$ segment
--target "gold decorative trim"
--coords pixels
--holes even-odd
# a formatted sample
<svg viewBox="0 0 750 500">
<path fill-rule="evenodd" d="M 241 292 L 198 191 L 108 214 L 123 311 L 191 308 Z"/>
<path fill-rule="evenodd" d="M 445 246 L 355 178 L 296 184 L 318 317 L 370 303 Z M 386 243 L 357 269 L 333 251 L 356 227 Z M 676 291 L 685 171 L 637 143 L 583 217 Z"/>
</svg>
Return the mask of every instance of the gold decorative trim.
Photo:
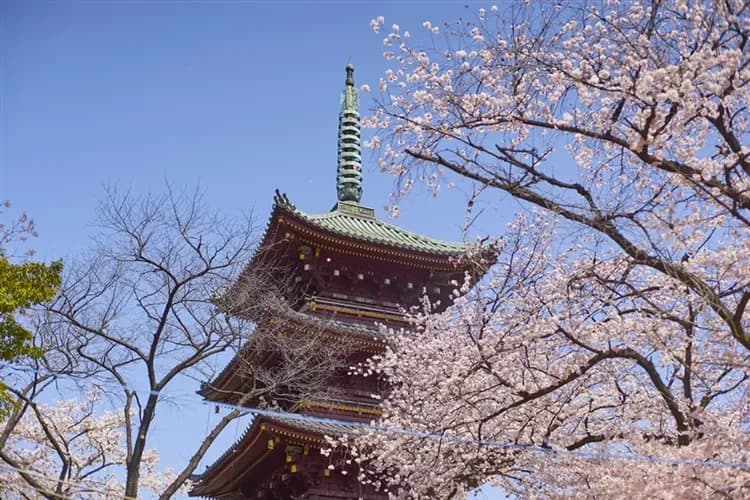
<svg viewBox="0 0 750 500">
<path fill-rule="evenodd" d="M 378 409 L 349 405 L 341 405 L 319 402 L 312 401 L 305 403 L 305 408 L 310 408 L 315 407 L 360 414 L 366 414 L 378 416 L 382 415 L 382 410 Z"/>
<path fill-rule="evenodd" d="M 316 310 L 324 310 L 364 317 L 397 321 L 404 322 L 403 316 L 368 311 L 364 311 L 359 309 L 336 306 L 318 303 L 316 306 Z"/>
</svg>

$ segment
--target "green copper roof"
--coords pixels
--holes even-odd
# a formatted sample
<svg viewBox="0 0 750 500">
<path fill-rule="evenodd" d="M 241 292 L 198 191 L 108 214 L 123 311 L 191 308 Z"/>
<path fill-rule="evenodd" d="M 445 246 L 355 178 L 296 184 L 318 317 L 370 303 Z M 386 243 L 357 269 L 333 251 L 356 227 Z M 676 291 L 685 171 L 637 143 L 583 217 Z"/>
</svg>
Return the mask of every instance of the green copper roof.
<svg viewBox="0 0 750 500">
<path fill-rule="evenodd" d="M 354 86 L 353 74 L 354 68 L 349 63 L 346 68 L 346 75 L 345 87 L 341 97 L 341 107 L 339 115 L 338 145 L 337 184 L 337 197 L 339 201 L 359 202 L 362 195 L 362 185 L 361 160 L 359 109 L 357 92 Z"/>
<path fill-rule="evenodd" d="M 281 208 L 291 212 L 311 224 L 323 230 L 342 236 L 354 239 L 398 248 L 439 255 L 457 255 L 466 252 L 468 244 L 447 242 L 430 238 L 398 227 L 375 218 L 373 209 L 362 206 L 357 203 L 345 201 L 338 203 L 331 212 L 319 214 L 310 214 L 300 211 L 290 202 L 286 196 L 277 192 L 276 205 Z"/>
</svg>

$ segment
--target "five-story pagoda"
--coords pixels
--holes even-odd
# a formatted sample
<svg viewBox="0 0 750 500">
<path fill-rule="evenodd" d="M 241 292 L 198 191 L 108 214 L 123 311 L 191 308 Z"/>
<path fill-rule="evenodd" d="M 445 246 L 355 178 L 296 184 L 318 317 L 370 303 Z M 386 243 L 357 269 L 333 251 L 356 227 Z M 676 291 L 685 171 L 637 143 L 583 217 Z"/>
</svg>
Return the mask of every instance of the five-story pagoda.
<svg viewBox="0 0 750 500">
<path fill-rule="evenodd" d="M 378 323 L 397 328 L 406 327 L 403 311 L 416 304 L 426 294 L 433 301 L 448 304 L 453 280 L 461 282 L 468 266 L 457 264 L 457 258 L 467 250 L 465 244 L 441 242 L 400 228 L 375 218 L 373 209 L 361 205 L 362 186 L 358 97 L 354 86 L 352 65 L 348 65 L 339 118 L 337 186 L 337 202 L 329 213 L 308 214 L 297 209 L 287 197 L 277 192 L 266 232 L 256 254 L 224 299 L 228 312 L 240 315 L 261 300 L 261 311 L 252 317 L 257 327 L 243 348 L 217 377 L 199 391 L 208 400 L 251 407 L 270 403 L 244 398 L 261 367 L 267 373 L 284 360 L 283 350 L 296 343 L 309 346 L 311 340 L 320 348 L 309 356 L 318 356 L 320 350 L 340 359 L 339 365 L 313 362 L 298 377 L 320 377 L 320 373 L 312 373 L 322 364 L 328 368 L 325 391 L 304 391 L 304 385 L 288 384 L 284 395 L 271 403 L 283 412 L 257 414 L 243 435 L 197 479 L 190 495 L 221 499 L 257 498 L 274 499 L 300 498 L 311 499 L 380 499 L 386 496 L 358 483 L 355 464 L 329 469 L 333 457 L 320 454 L 327 446 L 325 436 L 337 436 L 350 431 L 351 424 L 374 421 L 380 413 L 373 395 L 383 391 L 378 380 L 350 373 L 349 367 L 384 349 L 378 330 Z M 268 287 L 268 294 L 246 293 L 248 289 L 257 289 L 259 276 Z M 309 418 L 293 418 L 283 413 L 292 412 Z M 276 347 L 268 348 L 268 337 Z"/>
</svg>

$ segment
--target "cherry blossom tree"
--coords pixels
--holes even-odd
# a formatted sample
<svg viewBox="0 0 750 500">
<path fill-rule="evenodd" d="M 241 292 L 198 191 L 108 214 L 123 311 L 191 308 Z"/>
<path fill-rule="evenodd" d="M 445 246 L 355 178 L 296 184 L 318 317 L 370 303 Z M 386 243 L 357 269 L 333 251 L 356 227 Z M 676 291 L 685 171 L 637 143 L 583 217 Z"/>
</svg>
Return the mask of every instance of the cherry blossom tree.
<svg viewBox="0 0 750 500">
<path fill-rule="evenodd" d="M 50 404 L 40 404 L 34 401 L 27 401 L 11 433 L 4 437 L 1 455 L 6 467 L 0 469 L 0 486 L 5 498 L 85 498 L 124 497 L 124 483 L 120 474 L 127 461 L 125 442 L 126 426 L 122 411 L 99 412 L 101 391 L 91 389 L 85 398 L 63 400 Z M 156 467 L 158 459 L 155 450 L 146 449 L 141 464 L 144 488 L 158 491 L 172 480 L 171 474 L 158 471 Z"/>
<path fill-rule="evenodd" d="M 750 314 L 750 152 L 748 127 L 750 92 L 750 5 L 743 1 L 721 1 L 505 3 L 444 26 L 423 23 L 431 42 L 418 47 L 416 38 L 395 24 L 385 36 L 385 58 L 395 64 L 380 82 L 381 100 L 368 124 L 377 129 L 369 145 L 381 150 L 380 169 L 397 177 L 397 199 L 421 183 L 436 192 L 460 181 L 473 184 L 485 204 L 513 197 L 529 208 L 499 237 L 499 262 L 482 281 L 439 316 L 416 315 L 413 334 L 394 335 L 390 350 L 368 368 L 388 376 L 394 388 L 384 404 L 383 425 L 432 435 L 371 433 L 359 439 L 370 470 L 361 479 L 378 482 L 400 496 L 454 498 L 488 481 L 525 496 L 664 497 L 746 496 L 750 491 Z M 374 31 L 383 30 L 383 18 L 372 20 Z"/>
</svg>

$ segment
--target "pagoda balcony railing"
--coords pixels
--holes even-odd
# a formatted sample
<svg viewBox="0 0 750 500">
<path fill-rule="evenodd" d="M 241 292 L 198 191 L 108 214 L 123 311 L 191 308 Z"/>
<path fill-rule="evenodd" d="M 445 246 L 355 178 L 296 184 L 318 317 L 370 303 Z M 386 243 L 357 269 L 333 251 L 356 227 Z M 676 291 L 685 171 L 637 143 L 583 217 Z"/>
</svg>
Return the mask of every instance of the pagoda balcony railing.
<svg viewBox="0 0 750 500">
<path fill-rule="evenodd" d="M 338 292 L 332 292 L 330 298 L 361 303 L 373 305 L 378 305 L 382 307 L 390 308 L 394 310 L 400 310 L 399 304 L 393 302 L 355 295 L 350 295 Z"/>
<path fill-rule="evenodd" d="M 329 306 L 325 309 L 340 310 L 345 311 L 352 310 L 364 313 L 373 313 L 386 316 L 390 319 L 399 320 L 403 320 L 404 316 L 402 311 L 396 307 L 380 307 L 376 305 L 366 304 L 360 302 L 352 299 L 348 300 L 322 296 L 306 296 L 307 308 L 314 311 L 320 306 Z"/>
<path fill-rule="evenodd" d="M 379 406 L 366 405 L 359 401 L 353 401 L 315 400 L 311 400 L 302 403 L 297 410 L 306 413 L 336 415 L 358 415 L 354 418 L 361 418 L 364 416 L 370 419 L 376 419 L 383 413 Z M 334 416 L 333 418 L 343 418 Z M 343 417 L 347 420 L 349 418 Z"/>
<path fill-rule="evenodd" d="M 369 396 L 373 393 L 369 393 L 361 398 L 328 398 L 314 399 L 314 401 L 339 405 L 345 405 L 365 407 L 367 408 L 376 409 L 380 407 L 380 403 Z"/>
</svg>

